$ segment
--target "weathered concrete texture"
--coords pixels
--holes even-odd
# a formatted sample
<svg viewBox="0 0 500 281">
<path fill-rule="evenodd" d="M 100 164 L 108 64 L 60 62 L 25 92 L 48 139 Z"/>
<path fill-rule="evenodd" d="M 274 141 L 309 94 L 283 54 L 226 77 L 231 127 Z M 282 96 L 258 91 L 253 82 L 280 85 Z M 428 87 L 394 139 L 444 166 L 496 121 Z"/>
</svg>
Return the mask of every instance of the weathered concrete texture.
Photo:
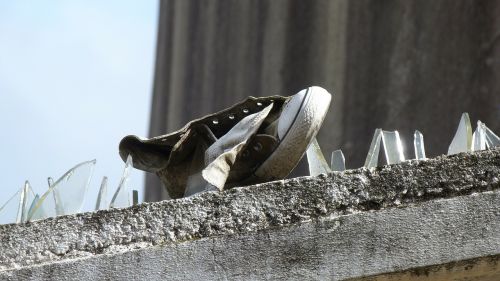
<svg viewBox="0 0 500 281">
<path fill-rule="evenodd" d="M 26 224 L 0 226 L 0 276 L 7 278 L 44 280 L 59 277 L 64 280 L 104 279 L 188 279 L 322 279 L 327 277 L 339 280 L 486 256 L 500 255 L 500 149 L 388 166 L 373 170 L 360 169 L 313 178 L 306 177 L 234 189 L 223 193 L 211 192 L 185 199 L 143 204 L 130 208 L 60 217 Z"/>
<path fill-rule="evenodd" d="M 470 259 L 472 260 L 459 261 L 455 261 L 445 264 L 436 265 L 416 268 L 399 272 L 393 272 L 372 276 L 349 279 L 349 281 L 397 281 L 445 281 L 449 280 L 486 281 L 496 281 L 500 280 L 500 255 L 496 255 Z"/>
<path fill-rule="evenodd" d="M 450 199 L 435 200 L 402 208 L 394 208 L 373 212 L 363 212 L 349 215 L 325 217 L 296 224 L 265 229 L 255 232 L 241 232 L 237 234 L 200 239 L 182 243 L 166 243 L 165 245 L 136 250 L 131 247 L 111 247 L 107 253 L 84 259 L 70 260 L 38 266 L 30 266 L 15 270 L 0 272 L 2 276 L 14 280 L 176 280 L 338 280 L 437 264 L 486 255 L 500 254 L 500 211 L 500 191 L 494 191 Z M 417 272 L 415 276 L 426 276 L 426 271 Z"/>
</svg>

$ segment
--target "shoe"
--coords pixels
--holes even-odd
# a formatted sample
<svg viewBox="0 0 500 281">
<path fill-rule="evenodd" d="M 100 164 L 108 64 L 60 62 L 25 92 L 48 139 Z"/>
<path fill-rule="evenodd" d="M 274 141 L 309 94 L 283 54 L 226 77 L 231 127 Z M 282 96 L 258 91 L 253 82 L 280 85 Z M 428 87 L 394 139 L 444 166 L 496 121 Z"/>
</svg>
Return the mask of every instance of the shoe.
<svg viewBox="0 0 500 281">
<path fill-rule="evenodd" d="M 208 189 L 224 189 L 285 178 L 299 162 L 310 143 L 319 130 L 329 107 L 331 95 L 322 87 L 312 86 L 290 97 L 277 96 L 261 97 L 251 97 L 225 110 L 191 121 L 178 131 L 149 139 L 142 139 L 133 135 L 123 138 L 119 146 L 120 157 L 125 161 L 128 155 L 132 156 L 134 167 L 148 172 L 156 173 L 165 185 L 171 198 L 178 198 Z"/>
</svg>

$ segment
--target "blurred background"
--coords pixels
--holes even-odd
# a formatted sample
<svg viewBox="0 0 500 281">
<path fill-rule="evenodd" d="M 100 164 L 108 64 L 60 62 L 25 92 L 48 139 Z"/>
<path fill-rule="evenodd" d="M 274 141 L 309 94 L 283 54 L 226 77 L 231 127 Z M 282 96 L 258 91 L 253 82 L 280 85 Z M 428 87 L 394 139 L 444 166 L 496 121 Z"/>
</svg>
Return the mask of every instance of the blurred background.
<svg viewBox="0 0 500 281">
<path fill-rule="evenodd" d="M 291 95 L 310 85 L 322 86 L 334 94 L 332 106 L 319 136 L 319 142 L 326 156 L 334 149 L 343 149 L 348 168 L 357 168 L 363 164 L 375 128 L 399 130 L 405 146 L 407 159 L 414 157 L 412 150 L 413 133 L 416 128 L 423 133 L 428 157 L 444 154 L 453 137 L 462 112 L 469 112 L 474 126 L 478 118 L 496 132 L 500 130 L 500 1 L 441 0 L 437 1 L 314 0 L 306 1 L 265 0 L 243 1 L 217 0 L 212 1 L 174 0 L 170 1 L 84 1 L 38 3 L 33 1 L 0 2 L 0 95 L 2 172 L 7 181 L 3 188 L 12 188 L 12 193 L 28 178 L 36 185 L 44 184 L 47 176 L 58 176 L 78 162 L 94 158 L 98 160 L 93 182 L 95 193 L 102 174 L 109 175 L 112 187 L 117 185 L 123 165 L 117 154 L 117 144 L 125 134 L 156 136 L 178 129 L 190 120 L 232 105 L 248 96 Z M 155 175 L 146 175 L 145 201 L 156 201 L 167 197 Z M 143 187 L 142 175 L 138 172 L 133 177 L 135 188 Z M 294 171 L 293 176 L 306 174 L 303 163 Z"/>
</svg>

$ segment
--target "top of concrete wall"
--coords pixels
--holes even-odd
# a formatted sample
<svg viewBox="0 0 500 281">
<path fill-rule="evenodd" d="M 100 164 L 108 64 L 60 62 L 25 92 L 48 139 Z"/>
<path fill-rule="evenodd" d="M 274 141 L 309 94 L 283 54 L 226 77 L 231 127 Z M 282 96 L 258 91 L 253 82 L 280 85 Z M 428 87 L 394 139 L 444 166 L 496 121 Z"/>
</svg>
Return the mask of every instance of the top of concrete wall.
<svg viewBox="0 0 500 281">
<path fill-rule="evenodd" d="M 37 265 L 123 251 L 229 234 L 243 234 L 323 218 L 328 218 L 391 207 L 402 207 L 442 198 L 448 198 L 480 192 L 500 189 L 500 149 L 488 151 L 435 158 L 424 161 L 411 161 L 396 165 L 386 166 L 371 170 L 359 169 L 315 177 L 305 177 L 237 188 L 224 192 L 208 192 L 188 198 L 152 203 L 144 203 L 127 209 L 117 209 L 52 218 L 18 225 L 0 225 L 0 271 L 31 265 Z"/>
</svg>

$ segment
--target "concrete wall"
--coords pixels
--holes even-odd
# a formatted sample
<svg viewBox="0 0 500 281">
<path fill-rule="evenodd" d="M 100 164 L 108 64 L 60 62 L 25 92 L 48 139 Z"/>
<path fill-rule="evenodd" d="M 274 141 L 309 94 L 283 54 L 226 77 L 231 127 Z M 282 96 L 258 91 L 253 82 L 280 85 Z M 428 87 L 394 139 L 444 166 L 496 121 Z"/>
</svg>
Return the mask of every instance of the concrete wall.
<svg viewBox="0 0 500 281">
<path fill-rule="evenodd" d="M 210 192 L 183 199 L 143 204 L 129 208 L 59 217 L 25 224 L 0 226 L 0 278 L 12 280 L 92 280 L 101 279 L 124 280 L 136 279 L 157 280 L 246 280 L 251 279 L 284 280 L 324 279 L 341 280 L 371 276 L 369 280 L 391 280 L 389 274 L 424 277 L 433 272 L 454 274 L 467 272 L 483 280 L 499 280 L 498 259 L 500 252 L 500 149 L 438 158 L 420 162 L 415 161 L 369 170 L 361 169 L 315 177 L 306 177 L 232 189 L 224 193 Z M 485 274 L 494 279 L 484 279 Z"/>
</svg>

